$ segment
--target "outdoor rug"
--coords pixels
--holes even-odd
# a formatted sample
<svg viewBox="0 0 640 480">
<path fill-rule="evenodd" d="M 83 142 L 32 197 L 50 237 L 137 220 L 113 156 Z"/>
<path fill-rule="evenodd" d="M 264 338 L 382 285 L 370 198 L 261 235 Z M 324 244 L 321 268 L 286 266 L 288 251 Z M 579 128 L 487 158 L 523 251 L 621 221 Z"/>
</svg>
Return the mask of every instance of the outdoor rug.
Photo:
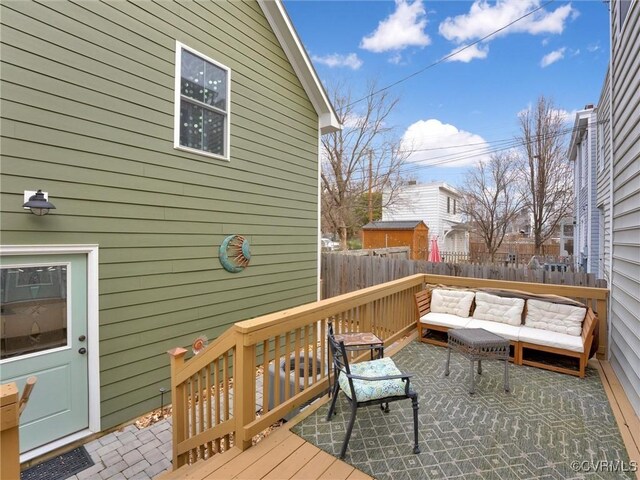
<svg viewBox="0 0 640 480">
<path fill-rule="evenodd" d="M 66 479 L 92 466 L 95 463 L 82 445 L 70 451 L 34 466 L 21 472 L 20 480 L 59 480 Z"/>
<path fill-rule="evenodd" d="M 345 461 L 360 470 L 378 479 L 527 479 L 636 478 L 628 456 L 597 371 L 589 367 L 584 379 L 531 367 L 510 365 L 511 393 L 505 393 L 503 386 L 504 362 L 483 361 L 483 374 L 476 377 L 476 394 L 469 394 L 469 361 L 453 351 L 451 358 L 451 374 L 443 377 L 447 349 L 413 341 L 393 357 L 401 371 L 414 373 L 411 382 L 419 397 L 419 455 L 412 454 L 413 432 L 411 401 L 405 400 L 390 404 L 391 412 L 385 415 L 377 406 L 359 408 Z M 307 441 L 338 457 L 351 411 L 344 395 L 340 392 L 336 414 L 330 422 L 326 421 L 329 403 L 291 429 Z"/>
</svg>

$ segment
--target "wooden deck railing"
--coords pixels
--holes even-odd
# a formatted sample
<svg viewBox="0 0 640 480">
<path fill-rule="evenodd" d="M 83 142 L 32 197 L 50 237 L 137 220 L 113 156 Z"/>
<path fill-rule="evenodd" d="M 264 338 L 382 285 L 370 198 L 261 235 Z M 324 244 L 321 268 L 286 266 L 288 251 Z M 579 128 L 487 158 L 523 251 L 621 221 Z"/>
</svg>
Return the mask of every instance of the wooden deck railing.
<svg viewBox="0 0 640 480">
<path fill-rule="evenodd" d="M 372 331 L 389 345 L 415 328 L 416 311 L 412 296 L 423 287 L 424 275 L 419 274 L 391 282 L 238 323 L 228 330 L 190 360 L 185 361 L 186 349 L 177 348 L 170 351 L 173 412 L 173 469 L 204 459 L 229 448 L 232 442 L 243 450 L 250 446 L 253 437 L 311 399 L 321 394 L 327 389 L 328 361 L 326 357 L 326 334 L 327 322 L 332 321 L 337 332 Z M 303 373 L 290 389 L 288 384 L 291 371 Z M 300 362 L 313 366 L 317 365 L 318 371 L 303 367 Z M 281 362 L 284 367 L 283 380 L 279 374 Z M 270 367 L 276 370 L 272 380 L 269 371 Z M 262 408 L 258 417 L 256 410 L 260 404 Z M 281 381 L 287 381 L 287 385 L 280 385 Z"/>
<path fill-rule="evenodd" d="M 424 274 L 417 274 L 400 279 L 320 301 L 237 323 L 190 360 L 185 361 L 186 349 L 178 348 L 170 351 L 171 361 L 173 416 L 173 469 L 204 459 L 229 448 L 232 442 L 243 450 L 250 446 L 254 436 L 311 399 L 323 393 L 327 388 L 326 327 L 331 320 L 337 333 L 345 331 L 372 331 L 389 345 L 413 330 L 416 324 L 414 294 L 428 284 L 441 284 L 458 287 L 516 289 L 539 294 L 556 294 L 580 300 L 598 313 L 600 346 L 598 351 L 600 358 L 606 354 L 607 301 L 608 289 L 492 280 Z M 289 387 L 292 372 L 305 372 Z M 302 366 L 300 362 L 317 367 L 317 371 Z M 282 363 L 284 372 L 281 379 L 279 368 Z M 275 375 L 269 375 L 269 368 L 275 369 Z"/>
</svg>

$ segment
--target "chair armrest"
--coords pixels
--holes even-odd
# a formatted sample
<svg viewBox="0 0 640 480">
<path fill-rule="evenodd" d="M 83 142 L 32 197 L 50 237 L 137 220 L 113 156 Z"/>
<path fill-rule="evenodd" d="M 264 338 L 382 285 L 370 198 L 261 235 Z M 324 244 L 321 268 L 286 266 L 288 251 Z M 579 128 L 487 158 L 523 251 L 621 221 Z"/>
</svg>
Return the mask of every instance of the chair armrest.
<svg viewBox="0 0 640 480">
<path fill-rule="evenodd" d="M 427 289 L 419 292 L 415 294 L 414 298 L 417 310 L 418 322 L 421 317 L 430 312 L 431 294 L 431 289 Z"/>
<path fill-rule="evenodd" d="M 599 340 L 598 336 L 599 334 L 598 315 L 588 306 L 583 326 L 583 329 L 581 335 L 585 352 L 589 354 L 588 358 L 591 358 L 596 352 L 599 345 Z"/>
</svg>

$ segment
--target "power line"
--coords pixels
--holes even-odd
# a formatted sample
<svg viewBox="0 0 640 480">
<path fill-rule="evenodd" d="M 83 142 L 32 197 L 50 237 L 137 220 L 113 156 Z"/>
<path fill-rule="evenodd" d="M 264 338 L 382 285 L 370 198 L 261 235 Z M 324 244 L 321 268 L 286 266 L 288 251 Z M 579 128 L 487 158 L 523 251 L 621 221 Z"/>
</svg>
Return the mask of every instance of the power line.
<svg viewBox="0 0 640 480">
<path fill-rule="evenodd" d="M 421 69 L 406 76 L 382 88 L 346 105 L 345 108 L 348 108 L 366 99 L 374 96 L 382 92 L 400 84 L 442 63 L 467 49 L 472 47 L 506 29 L 523 19 L 542 9 L 553 2 L 555 0 L 550 0 L 527 13 L 483 37 L 459 49 L 452 52 L 438 60 L 426 66 Z"/>
<path fill-rule="evenodd" d="M 535 142 L 543 137 L 552 138 L 563 136 L 581 129 L 578 126 L 559 130 L 559 131 L 551 135 L 541 134 L 532 136 L 529 142 L 523 142 L 519 138 L 502 139 L 480 143 L 475 143 L 461 144 L 448 146 L 409 150 L 401 150 L 397 153 L 412 153 L 424 151 L 429 151 L 455 149 L 481 145 L 488 145 L 484 148 L 478 148 L 450 153 L 436 157 L 425 158 L 421 160 L 414 160 L 410 163 L 429 160 L 436 160 L 451 157 L 456 157 L 451 161 L 457 161 L 458 157 L 476 156 L 488 152 L 505 150 L 511 148 L 520 147 Z M 389 150 L 375 149 L 371 149 L 375 152 L 382 153 Z M 606 123 L 606 120 L 596 122 L 596 124 Z"/>
<path fill-rule="evenodd" d="M 560 130 L 551 135 L 547 135 L 541 134 L 533 136 L 528 142 L 524 142 L 520 139 L 514 138 L 510 140 L 506 139 L 487 143 L 495 143 L 495 145 L 484 148 L 477 148 L 459 152 L 450 153 L 435 157 L 406 161 L 407 168 L 402 168 L 400 172 L 404 174 L 430 167 L 435 167 L 457 162 L 474 158 L 483 155 L 489 155 L 534 143 L 544 136 L 551 138 L 560 137 L 574 132 L 580 130 L 579 126 Z M 350 180 L 355 181 L 363 180 L 366 177 L 353 176 Z M 607 123 L 607 119 L 595 122 L 596 125 L 599 124 Z M 457 146 L 459 148 L 478 144 L 466 144 Z M 431 163 L 419 163 L 427 161 Z M 453 147 L 442 147 L 448 149 Z M 418 151 L 422 150 L 414 150 L 413 152 Z"/>
</svg>

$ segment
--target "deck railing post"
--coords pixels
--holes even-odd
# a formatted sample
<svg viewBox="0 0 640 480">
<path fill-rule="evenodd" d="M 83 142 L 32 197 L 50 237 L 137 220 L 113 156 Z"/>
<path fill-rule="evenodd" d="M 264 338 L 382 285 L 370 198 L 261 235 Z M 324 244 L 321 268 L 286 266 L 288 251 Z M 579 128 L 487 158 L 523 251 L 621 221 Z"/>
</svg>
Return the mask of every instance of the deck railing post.
<svg viewBox="0 0 640 480">
<path fill-rule="evenodd" d="M 19 419 L 18 390 L 15 383 L 10 383 L 0 386 L 0 409 L 2 420 L 0 430 L 0 436 L 2 447 L 0 454 L 0 478 L 20 478 L 19 443 Z"/>
<path fill-rule="evenodd" d="M 174 470 L 187 463 L 187 454 L 178 455 L 178 445 L 186 439 L 187 426 L 185 422 L 185 410 L 186 406 L 185 401 L 184 383 L 176 384 L 177 375 L 184 365 L 184 357 L 187 352 L 184 348 L 177 347 L 167 352 L 170 356 L 171 376 L 171 392 L 173 415 L 173 423 L 172 427 L 173 437 L 173 456 L 172 466 Z"/>
<path fill-rule="evenodd" d="M 234 416 L 236 420 L 235 447 L 245 450 L 250 447 L 252 442 L 251 438 L 245 439 L 245 427 L 255 420 L 256 396 L 256 345 L 244 345 L 245 336 L 241 334 L 237 334 L 236 357 L 234 363 Z"/>
</svg>

